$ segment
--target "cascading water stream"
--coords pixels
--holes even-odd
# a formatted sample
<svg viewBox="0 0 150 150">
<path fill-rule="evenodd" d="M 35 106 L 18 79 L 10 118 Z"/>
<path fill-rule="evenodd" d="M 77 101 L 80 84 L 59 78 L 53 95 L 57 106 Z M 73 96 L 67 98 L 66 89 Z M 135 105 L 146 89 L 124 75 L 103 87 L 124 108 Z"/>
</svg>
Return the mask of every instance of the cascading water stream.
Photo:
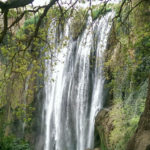
<svg viewBox="0 0 150 150">
<path fill-rule="evenodd" d="M 70 20 L 66 25 L 65 30 L 65 34 L 61 33 L 60 38 L 61 39 L 68 37 L 64 47 L 60 48 L 61 42 L 58 43 L 56 39 L 57 37 L 53 30 L 54 38 L 55 36 L 54 42 L 57 48 L 55 48 L 55 51 L 52 55 L 52 50 L 46 54 L 51 57 L 51 60 L 46 60 L 45 64 L 46 68 L 45 75 L 46 78 L 45 83 L 45 101 L 43 113 L 43 122 L 45 126 L 45 137 L 44 150 L 84 150 L 88 148 L 93 148 L 94 142 L 94 123 L 95 117 L 98 112 L 102 107 L 103 91 L 104 82 L 103 71 L 103 55 L 105 48 L 106 50 L 108 36 L 111 26 L 111 20 L 115 14 L 113 12 L 109 12 L 102 18 L 97 20 L 93 23 L 89 16 L 86 27 L 81 36 L 78 37 L 77 40 L 72 40 L 72 38 L 69 38 L 71 33 L 70 28 Z"/>
</svg>

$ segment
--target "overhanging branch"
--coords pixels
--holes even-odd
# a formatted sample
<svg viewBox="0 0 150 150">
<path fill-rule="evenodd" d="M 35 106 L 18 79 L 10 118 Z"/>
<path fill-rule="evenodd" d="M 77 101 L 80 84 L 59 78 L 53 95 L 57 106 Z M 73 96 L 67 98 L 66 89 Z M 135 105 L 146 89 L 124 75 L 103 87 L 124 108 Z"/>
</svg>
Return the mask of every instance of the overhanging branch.
<svg viewBox="0 0 150 150">
<path fill-rule="evenodd" d="M 12 1 L 11 1 L 7 2 L 9 1 L 5 2 L 1 2 L 0 0 L 0 7 L 2 10 L 3 12 L 3 10 L 15 8 L 24 7 L 29 4 L 30 4 L 35 0 L 14 0 Z"/>
</svg>

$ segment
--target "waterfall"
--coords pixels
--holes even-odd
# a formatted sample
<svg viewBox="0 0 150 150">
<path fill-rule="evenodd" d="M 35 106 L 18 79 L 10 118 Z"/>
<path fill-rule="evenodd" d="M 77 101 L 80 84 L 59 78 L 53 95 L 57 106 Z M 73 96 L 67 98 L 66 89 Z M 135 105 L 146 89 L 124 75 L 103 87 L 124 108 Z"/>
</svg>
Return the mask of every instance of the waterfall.
<svg viewBox="0 0 150 150">
<path fill-rule="evenodd" d="M 43 110 L 43 122 L 45 129 L 44 150 L 84 150 L 88 148 L 93 148 L 94 144 L 94 127 L 95 117 L 102 107 L 103 101 L 103 88 L 105 80 L 103 76 L 103 55 L 107 45 L 107 41 L 109 33 L 111 26 L 111 20 L 115 14 L 113 12 L 109 12 L 103 17 L 93 22 L 92 21 L 91 17 L 88 18 L 86 28 L 80 36 L 76 40 L 72 40 L 70 36 L 70 24 L 71 20 L 67 23 L 64 30 L 65 32 L 59 35 L 60 39 L 66 38 L 65 44 L 62 42 L 57 40 L 58 35 L 54 32 L 54 28 L 51 24 L 50 32 L 54 34 L 54 38 L 49 41 L 55 43 L 55 49 L 51 50 L 47 53 L 47 57 L 52 58 L 46 60 L 45 63 L 46 70 L 45 71 L 45 102 Z"/>
</svg>

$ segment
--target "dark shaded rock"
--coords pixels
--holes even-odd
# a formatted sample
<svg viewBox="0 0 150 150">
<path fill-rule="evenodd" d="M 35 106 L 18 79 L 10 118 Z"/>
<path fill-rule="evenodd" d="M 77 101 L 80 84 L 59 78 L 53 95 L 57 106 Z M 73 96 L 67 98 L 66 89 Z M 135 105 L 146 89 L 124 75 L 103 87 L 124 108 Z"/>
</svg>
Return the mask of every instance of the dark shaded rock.
<svg viewBox="0 0 150 150">
<path fill-rule="evenodd" d="M 100 146 L 98 147 L 108 149 L 109 145 L 109 138 L 110 134 L 113 129 L 113 125 L 112 124 L 113 120 L 110 118 L 109 113 L 111 109 L 105 109 L 107 108 L 103 109 L 98 113 L 98 114 L 95 121 L 95 127 L 98 132 L 100 139 Z"/>
<path fill-rule="evenodd" d="M 146 150 L 150 150 L 150 146 L 149 144 L 146 148 Z"/>
</svg>

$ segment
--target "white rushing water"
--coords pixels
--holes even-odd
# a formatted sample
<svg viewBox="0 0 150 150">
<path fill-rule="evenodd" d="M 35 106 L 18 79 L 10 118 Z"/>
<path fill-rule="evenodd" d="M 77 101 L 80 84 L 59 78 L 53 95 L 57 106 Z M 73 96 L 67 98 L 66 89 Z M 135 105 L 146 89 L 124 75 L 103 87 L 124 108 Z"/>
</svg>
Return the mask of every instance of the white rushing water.
<svg viewBox="0 0 150 150">
<path fill-rule="evenodd" d="M 103 91 L 104 82 L 103 71 L 103 54 L 105 50 L 107 45 L 107 41 L 109 33 L 111 26 L 111 20 L 115 14 L 112 12 L 108 12 L 105 16 L 98 20 L 96 20 L 93 24 L 89 16 L 87 23 L 86 28 L 83 32 L 83 34 L 78 37 L 77 40 L 72 40 L 71 36 L 69 20 L 66 26 L 63 34 L 59 35 L 60 39 L 68 37 L 66 41 L 65 46 L 61 47 L 62 42 L 57 42 L 58 34 L 56 37 L 55 31 L 52 31 L 54 26 L 50 29 L 53 33 L 55 38 L 51 42 L 55 43 L 55 49 L 48 52 L 47 55 L 51 57 L 51 60 L 46 60 L 45 64 L 46 68 L 45 75 L 46 78 L 45 83 L 45 102 L 43 112 L 43 120 L 45 128 L 44 150 L 84 150 L 88 148 L 93 148 L 94 142 L 94 127 L 95 117 L 102 107 Z"/>
</svg>

